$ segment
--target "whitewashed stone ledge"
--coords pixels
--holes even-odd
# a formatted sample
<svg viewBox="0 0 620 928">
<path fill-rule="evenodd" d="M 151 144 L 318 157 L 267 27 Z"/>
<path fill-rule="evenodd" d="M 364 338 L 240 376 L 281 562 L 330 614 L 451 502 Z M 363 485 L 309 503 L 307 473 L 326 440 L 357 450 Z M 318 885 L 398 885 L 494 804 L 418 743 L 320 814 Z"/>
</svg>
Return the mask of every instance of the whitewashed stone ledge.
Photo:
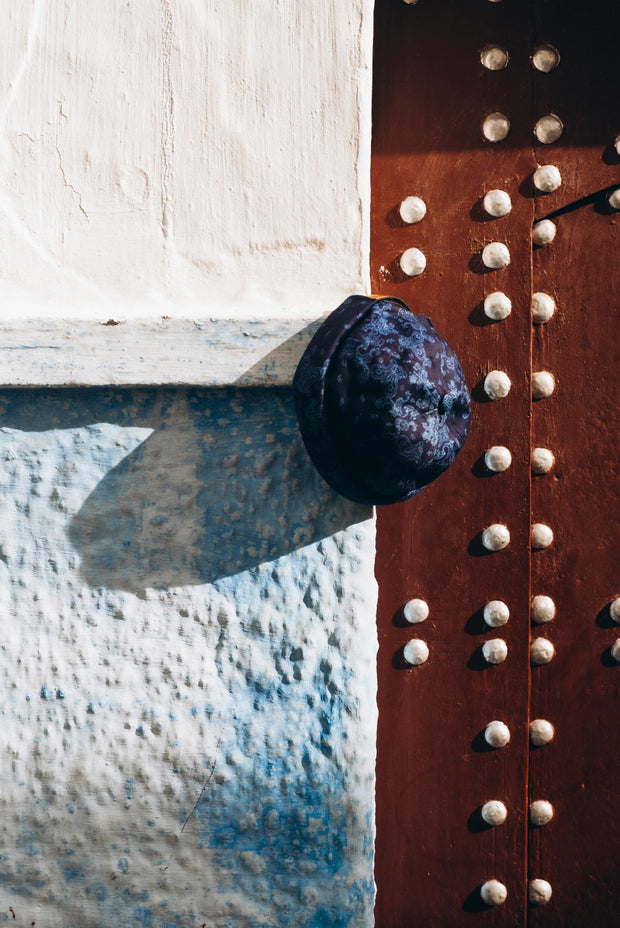
<svg viewBox="0 0 620 928">
<path fill-rule="evenodd" d="M 101 315 L 97 318 L 71 318 L 7 319 L 0 321 L 0 386 L 126 386 L 175 385 L 228 386 L 290 385 L 299 359 L 323 317 L 329 313 L 305 317 L 219 318 L 196 314 L 191 317 L 125 318 L 121 315 Z"/>
</svg>

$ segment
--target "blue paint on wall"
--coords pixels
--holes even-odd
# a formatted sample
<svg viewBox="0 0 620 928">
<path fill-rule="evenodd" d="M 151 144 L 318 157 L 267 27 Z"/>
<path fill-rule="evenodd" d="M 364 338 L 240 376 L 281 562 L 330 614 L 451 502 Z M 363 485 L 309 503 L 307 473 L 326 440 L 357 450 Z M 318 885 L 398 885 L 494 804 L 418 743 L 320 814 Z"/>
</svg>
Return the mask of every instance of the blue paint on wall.
<svg viewBox="0 0 620 928">
<path fill-rule="evenodd" d="M 2 710 L 2 730 L 10 733 L 16 774 L 5 773 L 3 795 L 9 795 L 0 871 L 3 899 L 46 928 L 191 928 L 205 924 L 212 928 L 366 928 L 372 924 L 374 784 L 372 597 L 367 592 L 372 566 L 372 533 L 366 528 L 369 512 L 336 496 L 321 481 L 298 438 L 290 390 L 98 390 L 18 391 L 0 393 L 0 456 L 9 504 L 1 531 L 0 593 L 21 621 L 7 643 L 0 669 L 15 685 Z"/>
</svg>

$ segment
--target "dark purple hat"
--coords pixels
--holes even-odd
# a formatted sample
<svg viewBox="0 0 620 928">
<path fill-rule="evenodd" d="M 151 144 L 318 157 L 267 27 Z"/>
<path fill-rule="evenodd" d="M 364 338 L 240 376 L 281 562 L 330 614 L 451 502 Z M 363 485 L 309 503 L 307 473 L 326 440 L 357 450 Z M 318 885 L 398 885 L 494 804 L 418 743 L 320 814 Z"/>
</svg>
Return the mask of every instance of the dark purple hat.
<svg viewBox="0 0 620 928">
<path fill-rule="evenodd" d="M 401 300 L 351 296 L 321 324 L 300 361 L 293 382 L 296 410 L 302 437 L 312 461 L 325 480 L 342 495 L 354 501 L 374 505 L 392 504 L 411 498 L 448 468 L 466 440 L 470 421 L 470 398 L 458 358 L 426 317 L 414 314 Z"/>
</svg>

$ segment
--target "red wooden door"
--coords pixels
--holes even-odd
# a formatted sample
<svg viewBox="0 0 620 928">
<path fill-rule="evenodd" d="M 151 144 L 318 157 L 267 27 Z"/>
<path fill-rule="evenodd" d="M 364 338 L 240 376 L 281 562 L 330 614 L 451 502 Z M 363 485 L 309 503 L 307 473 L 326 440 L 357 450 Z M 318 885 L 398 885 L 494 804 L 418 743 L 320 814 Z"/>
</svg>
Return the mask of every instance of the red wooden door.
<svg viewBox="0 0 620 928">
<path fill-rule="evenodd" d="M 612 926 L 620 923 L 620 811 L 617 798 L 620 769 L 619 666 L 610 649 L 620 634 L 609 607 L 617 595 L 617 477 L 616 320 L 620 303 L 620 273 L 617 259 L 619 214 L 598 191 L 620 182 L 620 159 L 613 142 L 620 132 L 618 31 L 620 16 L 615 5 L 562 0 L 421 0 L 377 0 L 375 30 L 371 262 L 374 292 L 397 296 L 430 318 L 459 354 L 473 397 L 472 429 L 465 448 L 449 472 L 407 504 L 379 509 L 377 567 L 379 586 L 379 723 L 377 777 L 377 928 L 454 927 L 478 921 L 493 925 Z M 532 246 L 532 225 L 550 213 L 557 232 L 550 245 Z M 425 641 L 429 659 L 413 668 L 404 661 L 402 648 L 410 638 Z M 510 392 L 493 400 L 485 390 L 485 377 L 495 370 L 508 376 Z M 423 200 L 427 213 L 416 223 L 403 221 L 399 206 L 412 195 Z M 488 551 L 484 530 L 495 524 L 508 528 L 510 541 L 502 550 Z M 511 464 L 502 472 L 491 471 L 484 453 L 497 446 L 510 450 Z M 479 888 L 494 879 L 505 886 L 505 902 L 487 906 Z M 484 619 L 484 606 L 497 600 L 505 604 L 508 621 L 492 628 Z M 500 748 L 489 745 L 484 733 L 493 721 L 504 723 L 511 739 Z M 530 741 L 530 723 L 548 721 L 555 738 L 536 748 Z M 428 618 L 409 624 L 402 607 L 415 598 L 428 604 Z M 508 812 L 502 824 L 487 824 L 480 809 L 496 799 Z M 546 548 L 531 547 L 531 526 L 551 528 L 553 540 Z M 531 602 L 556 609 L 550 622 L 533 622 Z M 555 461 L 545 473 L 533 473 L 531 458 L 550 459 L 535 448 L 550 451 Z M 424 272 L 408 277 L 420 255 L 399 260 L 412 247 L 426 256 Z M 556 308 L 547 322 L 533 320 L 532 307 Z M 550 813 L 549 823 L 533 825 L 529 815 Z M 506 196 L 483 201 L 491 190 L 502 190 Z M 490 664 L 484 653 L 503 657 Z"/>
</svg>

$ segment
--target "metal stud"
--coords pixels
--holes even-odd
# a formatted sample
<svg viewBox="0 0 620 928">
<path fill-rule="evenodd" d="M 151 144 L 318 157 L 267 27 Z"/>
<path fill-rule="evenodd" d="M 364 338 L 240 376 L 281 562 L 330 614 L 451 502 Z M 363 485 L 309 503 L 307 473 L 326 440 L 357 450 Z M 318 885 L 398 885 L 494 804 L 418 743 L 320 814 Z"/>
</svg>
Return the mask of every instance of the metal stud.
<svg viewBox="0 0 620 928">
<path fill-rule="evenodd" d="M 512 460 L 511 452 L 504 446 L 493 446 L 485 452 L 485 464 L 488 469 L 495 473 L 501 473 L 506 471 L 511 466 Z"/>
<path fill-rule="evenodd" d="M 413 599 L 408 601 L 403 608 L 403 613 L 407 623 L 414 624 L 420 623 L 426 620 L 429 614 L 429 608 L 427 603 L 421 599 Z"/>
<path fill-rule="evenodd" d="M 548 219 L 544 219 L 534 224 L 532 232 L 532 240 L 535 245 L 542 246 L 549 245 L 554 239 L 556 235 L 557 229 L 554 223 Z"/>
<path fill-rule="evenodd" d="M 534 879 L 529 882 L 528 891 L 528 900 L 531 905 L 544 905 L 551 899 L 552 893 L 552 887 L 547 881 L 540 879 Z"/>
<path fill-rule="evenodd" d="M 490 906 L 495 906 L 503 904 L 506 900 L 507 896 L 507 890 L 504 884 L 497 880 L 493 879 L 485 882 L 481 887 L 480 892 L 483 902 Z"/>
<path fill-rule="evenodd" d="M 608 194 L 608 203 L 611 208 L 615 210 L 620 210 L 620 188 L 617 188 Z"/>
<path fill-rule="evenodd" d="M 507 267 L 510 263 L 510 251 L 504 243 L 497 242 L 493 242 L 486 245 L 482 251 L 482 262 L 488 269 L 497 270 Z"/>
<path fill-rule="evenodd" d="M 481 818 L 488 824 L 495 827 L 504 823 L 508 813 L 505 804 L 499 800 L 489 800 L 481 807 Z"/>
<path fill-rule="evenodd" d="M 549 193 L 558 189 L 561 185 L 562 181 L 559 169 L 554 165 L 547 164 L 538 167 L 533 175 L 533 181 L 534 185 L 540 192 Z"/>
<path fill-rule="evenodd" d="M 552 529 L 547 525 L 543 523 L 534 523 L 531 527 L 531 547 L 537 550 L 545 549 L 553 543 L 554 537 Z"/>
<path fill-rule="evenodd" d="M 406 662 L 413 666 L 417 666 L 426 662 L 429 656 L 429 650 L 427 644 L 423 640 L 417 639 L 412 639 L 403 647 L 403 656 Z"/>
<path fill-rule="evenodd" d="M 486 117 L 483 123 L 482 129 L 484 137 L 491 142 L 499 142 L 506 138 L 510 130 L 510 119 L 504 114 L 496 112 Z"/>
<path fill-rule="evenodd" d="M 485 392 L 490 399 L 494 400 L 503 398 L 507 396 L 511 387 L 511 382 L 506 372 L 495 370 L 488 373 L 485 378 L 483 386 Z"/>
<path fill-rule="evenodd" d="M 531 469 L 534 474 L 541 475 L 549 473 L 555 463 L 555 457 L 549 449 L 537 447 L 532 450 L 531 457 Z"/>
<path fill-rule="evenodd" d="M 491 216 L 495 218 L 500 218 L 509 214 L 512 208 L 511 200 L 508 193 L 500 189 L 493 189 L 486 193 L 483 199 L 483 206 L 486 212 Z"/>
<path fill-rule="evenodd" d="M 506 643 L 503 639 L 497 638 L 486 640 L 482 647 L 482 653 L 485 660 L 488 664 L 497 665 L 505 661 L 508 654 L 508 648 Z"/>
<path fill-rule="evenodd" d="M 510 614 L 509 609 L 504 601 L 494 600 L 487 603 L 484 608 L 483 613 L 484 620 L 487 625 L 492 628 L 500 627 L 504 625 L 508 622 Z"/>
<path fill-rule="evenodd" d="M 487 45 L 482 50 L 480 54 L 480 59 L 483 66 L 490 71 L 500 71 L 507 67 L 509 60 L 509 54 L 506 48 L 496 45 Z"/>
<path fill-rule="evenodd" d="M 530 805 L 529 814 L 530 823 L 538 827 L 544 826 L 550 822 L 554 815 L 554 809 L 551 803 L 545 800 L 537 800 Z"/>
<path fill-rule="evenodd" d="M 609 610 L 612 621 L 616 624 L 620 624 L 620 597 L 616 597 L 610 604 Z"/>
<path fill-rule="evenodd" d="M 534 51 L 532 57 L 532 64 L 537 70 L 544 73 L 548 73 L 558 66 L 560 62 L 560 56 L 558 50 L 552 45 L 548 44 L 544 44 L 537 47 Z"/>
<path fill-rule="evenodd" d="M 551 144 L 559 139 L 563 131 L 564 126 L 561 119 L 555 114 L 551 113 L 540 118 L 537 122 L 534 128 L 534 134 L 539 141 L 544 144 Z"/>
<path fill-rule="evenodd" d="M 506 318 L 511 312 L 512 307 L 511 300 L 502 292 L 497 291 L 486 296 L 484 303 L 484 312 L 487 317 L 495 321 L 500 321 Z"/>
<path fill-rule="evenodd" d="M 553 394 L 555 387 L 555 379 L 553 373 L 546 371 L 541 371 L 532 373 L 532 397 L 537 400 L 547 398 Z"/>
<path fill-rule="evenodd" d="M 531 302 L 531 310 L 533 322 L 539 324 L 547 323 L 552 317 L 556 308 L 555 300 L 549 294 L 542 292 L 538 292 L 533 294 Z"/>
<path fill-rule="evenodd" d="M 483 546 L 489 551 L 496 552 L 505 548 L 510 544 L 510 532 L 506 525 L 496 523 L 489 526 L 483 530 L 481 538 Z"/>
<path fill-rule="evenodd" d="M 549 663 L 554 656 L 555 652 L 553 643 L 544 637 L 538 637 L 531 642 L 530 651 L 531 662 L 536 665 L 543 665 Z"/>
<path fill-rule="evenodd" d="M 541 719 L 536 719 L 531 722 L 529 728 L 530 740 L 533 746 L 538 747 L 543 746 L 552 742 L 555 736 L 555 730 L 553 726 L 549 721 Z"/>
<path fill-rule="evenodd" d="M 402 221 L 408 224 L 413 224 L 417 223 L 423 219 L 426 213 L 426 205 L 420 197 L 416 196 L 408 196 L 400 203 L 399 210 Z"/>
<path fill-rule="evenodd" d="M 508 744 L 510 740 L 510 732 L 506 724 L 498 720 L 494 720 L 486 726 L 484 734 L 485 741 L 493 748 L 500 748 Z"/>
<path fill-rule="evenodd" d="M 531 612 L 532 620 L 540 625 L 551 621 L 554 619 L 556 612 L 555 604 L 551 597 L 544 595 L 537 595 L 533 597 L 531 604 Z"/>
<path fill-rule="evenodd" d="M 611 656 L 616 662 L 620 663 L 620 638 L 618 638 L 612 645 L 610 649 Z"/>
<path fill-rule="evenodd" d="M 424 255 L 419 249 L 414 247 L 408 249 L 402 253 L 399 262 L 403 273 L 410 277 L 414 277 L 422 274 L 426 267 L 426 259 Z"/>
</svg>

